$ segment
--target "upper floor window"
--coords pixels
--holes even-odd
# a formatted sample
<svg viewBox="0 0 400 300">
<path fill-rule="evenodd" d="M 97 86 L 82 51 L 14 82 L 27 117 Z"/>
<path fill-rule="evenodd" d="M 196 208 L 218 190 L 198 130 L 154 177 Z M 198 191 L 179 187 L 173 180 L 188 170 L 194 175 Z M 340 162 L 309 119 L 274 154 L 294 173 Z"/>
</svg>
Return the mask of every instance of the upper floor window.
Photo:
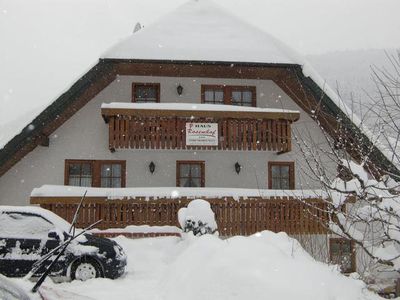
<svg viewBox="0 0 400 300">
<path fill-rule="evenodd" d="M 65 175 L 64 184 L 74 186 L 99 187 L 125 187 L 125 168 L 126 164 L 125 161 L 101 160 L 65 160 Z"/>
<path fill-rule="evenodd" d="M 204 173 L 205 166 L 204 161 L 177 161 L 177 187 L 205 187 L 205 171 Z"/>
<path fill-rule="evenodd" d="M 269 189 L 294 189 L 295 185 L 294 178 L 294 162 L 268 162 L 268 185 Z"/>
<path fill-rule="evenodd" d="M 201 94 L 203 103 L 216 104 L 223 104 L 243 106 L 256 106 L 256 86 L 238 86 L 216 85 L 202 85 L 202 89 Z"/>
<path fill-rule="evenodd" d="M 160 101 L 160 84 L 158 83 L 133 83 L 132 86 L 132 102 L 145 103 L 161 102 Z"/>
<path fill-rule="evenodd" d="M 233 105 L 244 106 L 253 106 L 253 97 L 254 93 L 251 88 L 243 87 L 245 88 L 239 87 L 233 87 L 232 90 L 231 96 L 231 100 Z"/>
<path fill-rule="evenodd" d="M 202 97 L 203 103 L 210 104 L 224 104 L 224 87 L 222 86 L 202 86 Z"/>
</svg>

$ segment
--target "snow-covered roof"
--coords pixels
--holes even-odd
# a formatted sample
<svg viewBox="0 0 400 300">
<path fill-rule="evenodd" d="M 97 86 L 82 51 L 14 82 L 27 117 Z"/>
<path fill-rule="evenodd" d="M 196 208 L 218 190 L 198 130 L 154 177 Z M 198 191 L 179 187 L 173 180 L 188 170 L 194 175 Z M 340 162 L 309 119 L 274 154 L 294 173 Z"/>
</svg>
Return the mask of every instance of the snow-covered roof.
<svg viewBox="0 0 400 300">
<path fill-rule="evenodd" d="M 251 197 L 288 197 L 311 198 L 324 197 L 326 193 L 321 190 L 282 190 L 260 189 L 230 188 L 193 188 L 171 187 L 145 187 L 123 188 L 104 188 L 82 187 L 55 185 L 44 185 L 40 187 L 32 190 L 31 197 L 81 197 L 87 190 L 86 197 L 106 197 L 109 199 L 116 199 L 142 197 L 148 198 L 173 198 L 184 197 L 193 198 L 200 197 L 218 198 L 231 197 L 235 199 Z"/>
<path fill-rule="evenodd" d="M 247 23 L 241 19 L 228 13 L 210 0 L 191 0 L 177 9 L 161 18 L 158 22 L 152 24 L 134 33 L 126 39 L 110 49 L 104 54 L 102 58 L 127 59 L 160 60 L 216 61 L 272 63 L 291 64 L 295 63 L 286 53 L 280 42 L 267 33 Z"/>
</svg>

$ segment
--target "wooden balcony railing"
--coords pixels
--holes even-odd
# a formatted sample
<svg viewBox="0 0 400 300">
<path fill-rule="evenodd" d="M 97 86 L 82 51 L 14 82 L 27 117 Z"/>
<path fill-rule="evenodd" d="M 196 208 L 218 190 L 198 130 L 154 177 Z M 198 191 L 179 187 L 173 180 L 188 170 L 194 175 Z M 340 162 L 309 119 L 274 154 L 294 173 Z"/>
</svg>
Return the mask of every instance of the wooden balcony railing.
<svg viewBox="0 0 400 300">
<path fill-rule="evenodd" d="M 215 214 L 220 234 L 224 236 L 243 235 L 250 235 L 263 230 L 270 230 L 276 232 L 283 231 L 289 234 L 327 234 L 328 220 L 327 203 L 318 198 L 314 199 L 298 200 L 287 197 L 275 197 L 265 198 L 257 197 L 235 200 L 230 197 L 220 198 L 203 198 L 209 202 Z M 99 225 L 99 229 L 116 228 L 123 228 L 129 225 L 139 225 L 162 226 L 167 225 L 178 226 L 177 212 L 181 207 L 185 207 L 191 201 L 187 198 L 171 199 L 146 199 L 138 197 L 133 199 L 109 200 L 105 197 L 87 197 L 82 206 L 78 221 L 78 226 L 83 228 L 100 219 L 104 220 Z M 31 197 L 31 204 L 36 204 L 57 214 L 68 221 L 71 221 L 81 197 Z"/>
<path fill-rule="evenodd" d="M 261 113 L 246 112 L 242 113 L 218 111 L 209 112 L 199 111 L 170 111 L 168 115 L 166 111 L 143 110 L 107 109 L 102 108 L 102 113 L 104 118 L 109 125 L 109 147 L 111 151 L 118 149 L 166 149 L 237 150 L 242 150 L 287 152 L 291 150 L 291 123 L 299 118 L 298 114 L 290 113 Z M 218 146 L 192 146 L 186 145 L 186 123 L 218 123 Z"/>
</svg>

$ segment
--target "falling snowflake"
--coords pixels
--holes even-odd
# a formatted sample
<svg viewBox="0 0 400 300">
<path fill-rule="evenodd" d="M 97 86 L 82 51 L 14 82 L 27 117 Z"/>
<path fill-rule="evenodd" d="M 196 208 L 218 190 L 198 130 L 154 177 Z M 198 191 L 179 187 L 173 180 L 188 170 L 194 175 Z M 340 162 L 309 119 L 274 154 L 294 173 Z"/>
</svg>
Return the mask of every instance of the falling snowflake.
<svg viewBox="0 0 400 300">
<path fill-rule="evenodd" d="M 177 190 L 172 190 L 171 193 L 171 198 L 174 198 L 172 199 L 177 198 L 179 197 L 179 191 Z"/>
</svg>

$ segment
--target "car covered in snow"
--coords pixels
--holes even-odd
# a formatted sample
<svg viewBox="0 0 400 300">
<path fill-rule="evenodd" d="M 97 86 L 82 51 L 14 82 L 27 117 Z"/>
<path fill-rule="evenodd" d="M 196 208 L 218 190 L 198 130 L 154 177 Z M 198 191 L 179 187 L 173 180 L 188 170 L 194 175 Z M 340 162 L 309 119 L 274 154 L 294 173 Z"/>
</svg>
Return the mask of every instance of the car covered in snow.
<svg viewBox="0 0 400 300">
<path fill-rule="evenodd" d="M 0 273 L 9 277 L 22 277 L 29 273 L 35 262 L 70 238 L 70 232 L 71 224 L 52 212 L 38 207 L 32 207 L 0 206 Z M 122 247 L 110 239 L 97 237 L 89 233 L 85 233 L 70 242 L 63 254 L 52 268 L 50 275 L 58 278 L 70 280 L 78 279 L 85 280 L 97 277 L 116 278 L 124 274 L 127 259 Z M 55 254 L 36 272 L 35 276 L 42 274 L 55 256 Z"/>
</svg>

